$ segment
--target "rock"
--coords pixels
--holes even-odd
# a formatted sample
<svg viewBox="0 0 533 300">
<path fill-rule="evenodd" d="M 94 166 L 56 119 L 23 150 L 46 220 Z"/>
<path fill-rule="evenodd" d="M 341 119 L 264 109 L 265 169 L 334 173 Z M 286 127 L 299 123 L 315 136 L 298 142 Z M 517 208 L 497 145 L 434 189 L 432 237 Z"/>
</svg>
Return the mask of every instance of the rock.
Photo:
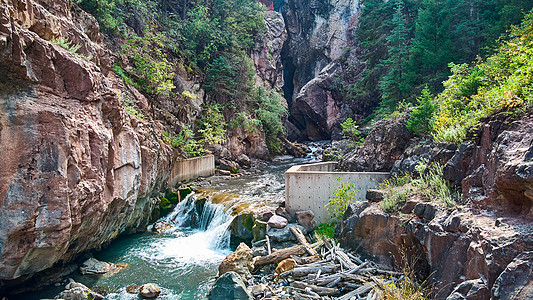
<svg viewBox="0 0 533 300">
<path fill-rule="evenodd" d="M 140 291 L 140 287 L 138 285 L 134 284 L 127 286 L 126 288 L 126 292 L 132 294 L 138 294 Z"/>
<path fill-rule="evenodd" d="M 147 283 L 143 285 L 142 285 L 139 290 L 139 294 L 143 297 L 148 298 L 154 298 L 158 297 L 161 291 L 160 290 L 155 284 L 151 283 Z"/>
<path fill-rule="evenodd" d="M 304 234 L 308 233 L 307 232 L 303 226 L 292 223 L 291 223 L 282 229 L 280 229 L 272 228 L 268 229 L 267 234 L 271 239 L 272 240 L 276 242 L 280 242 L 295 241 L 296 239 L 293 235 L 290 230 L 291 227 L 296 227 L 301 229 Z"/>
<path fill-rule="evenodd" d="M 236 159 L 236 161 L 240 166 L 248 168 L 251 166 L 251 162 L 250 158 L 246 155 L 244 154 L 240 154 Z"/>
<path fill-rule="evenodd" d="M 223 260 L 219 266 L 218 271 L 219 277 L 228 272 L 234 272 L 240 275 L 246 279 L 251 278 L 251 272 L 254 268 L 253 261 L 253 252 L 245 243 L 241 243 L 233 253 L 229 255 Z"/>
<path fill-rule="evenodd" d="M 275 270 L 275 273 L 277 277 L 280 274 L 293 269 L 297 264 L 295 260 L 291 258 L 289 258 L 280 262 L 277 266 Z"/>
<path fill-rule="evenodd" d="M 212 300 L 229 300 L 233 299 L 246 300 L 253 300 L 254 298 L 249 294 L 241 277 L 236 273 L 231 271 L 224 274 L 217 279 L 214 284 L 212 288 L 207 295 L 207 299 Z"/>
<path fill-rule="evenodd" d="M 94 258 L 90 258 L 83 263 L 80 267 L 80 272 L 84 275 L 103 275 L 106 277 L 111 276 L 129 267 L 129 264 L 117 264 L 105 262 L 100 261 Z"/>
<path fill-rule="evenodd" d="M 267 289 L 268 286 L 266 284 L 260 283 L 261 284 L 256 284 L 251 287 L 250 290 L 252 296 L 255 297 L 256 297 L 263 294 Z"/>
<path fill-rule="evenodd" d="M 170 223 L 165 221 L 159 221 L 153 224 L 153 232 L 158 233 L 162 233 L 172 228 L 173 228 L 173 224 Z"/>
<path fill-rule="evenodd" d="M 256 215 L 258 220 L 266 222 L 275 214 L 275 208 L 268 206 L 263 206 L 254 211 L 254 212 Z"/>
<path fill-rule="evenodd" d="M 257 220 L 256 220 L 254 225 L 252 228 L 253 237 L 253 241 L 256 242 L 265 239 L 266 232 L 267 230 L 267 224 L 268 223 Z"/>
<path fill-rule="evenodd" d="M 384 198 L 384 192 L 380 190 L 372 189 L 368 189 L 366 193 L 366 199 L 371 202 L 379 202 L 383 200 Z"/>
<path fill-rule="evenodd" d="M 58 294 L 54 299 L 77 300 L 85 300 L 90 299 L 99 300 L 103 300 L 104 298 L 103 296 L 91 290 L 84 285 L 80 283 L 78 283 L 71 279 L 69 279 L 69 283 L 65 286 L 65 290 Z"/>
<path fill-rule="evenodd" d="M 312 231 L 316 228 L 317 224 L 316 220 L 314 218 L 314 214 L 312 211 L 308 210 L 306 211 L 300 211 L 295 213 L 295 216 L 298 224 L 304 227 L 307 232 L 311 232 Z"/>
<path fill-rule="evenodd" d="M 239 169 L 240 167 L 238 163 L 227 159 L 220 159 L 217 161 L 219 168 L 219 169 L 224 170 L 230 171 L 232 173 L 239 173 Z"/>
<path fill-rule="evenodd" d="M 80 266 L 80 271 L 83 275 L 92 274 L 104 274 L 111 270 L 111 264 L 109 263 L 100 261 L 94 258 L 91 258 L 87 260 Z"/>
<path fill-rule="evenodd" d="M 505 269 L 498 277 L 492 289 L 493 299 L 533 299 L 533 251 L 528 251 L 519 254 Z"/>
<path fill-rule="evenodd" d="M 268 226 L 269 226 L 272 228 L 281 229 L 288 225 L 288 220 L 285 218 L 281 216 L 277 215 L 273 215 L 269 220 L 268 222 Z"/>
<path fill-rule="evenodd" d="M 469 300 L 486 299 L 490 299 L 490 292 L 488 288 L 485 280 L 481 278 L 478 279 L 468 280 L 461 283 L 456 287 L 452 293 L 445 300 L 460 300 L 464 299 Z"/>
<path fill-rule="evenodd" d="M 275 211 L 276 215 L 283 217 L 289 221 L 289 222 L 292 221 L 292 217 L 291 216 L 284 207 L 277 207 Z"/>
<path fill-rule="evenodd" d="M 235 217 L 230 225 L 232 238 L 235 238 L 239 240 L 249 240 L 253 238 L 253 234 L 252 229 L 255 223 L 255 216 L 253 212 L 247 212 L 239 214 Z"/>
<path fill-rule="evenodd" d="M 350 171 L 390 171 L 394 165 L 396 160 L 400 159 L 405 150 L 408 146 L 413 136 L 412 132 L 407 129 L 406 125 L 409 117 L 409 112 L 396 117 L 383 120 L 377 122 L 372 126 L 364 144 L 359 148 L 344 155 L 338 166 L 343 170 Z"/>
</svg>

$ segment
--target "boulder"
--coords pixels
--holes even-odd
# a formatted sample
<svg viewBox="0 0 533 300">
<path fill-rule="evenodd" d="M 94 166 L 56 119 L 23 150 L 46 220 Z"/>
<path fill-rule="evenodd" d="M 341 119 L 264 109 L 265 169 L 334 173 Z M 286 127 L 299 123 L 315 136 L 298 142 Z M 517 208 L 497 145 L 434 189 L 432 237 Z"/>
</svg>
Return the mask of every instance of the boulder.
<svg viewBox="0 0 533 300">
<path fill-rule="evenodd" d="M 237 162 L 226 159 L 222 159 L 222 158 L 217 161 L 219 169 L 229 171 L 232 173 L 238 173 L 240 168 L 239 164 Z"/>
<path fill-rule="evenodd" d="M 117 264 L 100 261 L 94 258 L 88 258 L 80 267 L 80 272 L 84 275 L 98 275 L 111 276 L 125 269 L 130 266 L 127 264 Z"/>
<path fill-rule="evenodd" d="M 374 189 L 368 189 L 366 193 L 366 199 L 371 202 L 379 202 L 383 200 L 384 198 L 384 192 L 380 190 Z"/>
<path fill-rule="evenodd" d="M 65 286 L 65 290 L 58 294 L 54 299 L 77 300 L 86 300 L 90 299 L 97 300 L 103 300 L 104 298 L 103 296 L 91 290 L 86 286 L 71 279 L 69 279 L 69 283 Z"/>
<path fill-rule="evenodd" d="M 273 241 L 278 242 L 296 241 L 296 239 L 292 233 L 291 234 L 290 228 L 295 227 L 299 228 L 305 235 L 307 232 L 303 226 L 297 224 L 291 223 L 285 227 L 281 229 L 271 228 L 268 229 L 267 234 Z"/>
<path fill-rule="evenodd" d="M 293 221 L 291 216 L 287 210 L 283 207 L 279 206 L 281 207 L 277 207 L 275 211 L 276 215 L 282 216 L 283 217 L 289 221 L 289 222 Z"/>
<path fill-rule="evenodd" d="M 139 290 L 139 294 L 143 297 L 148 298 L 154 298 L 158 297 L 161 291 L 160 290 L 155 284 L 151 283 L 147 283 L 143 285 L 142 285 Z"/>
<path fill-rule="evenodd" d="M 158 233 L 162 233 L 172 228 L 173 228 L 173 224 L 170 223 L 166 221 L 159 221 L 153 224 L 153 232 Z"/>
<path fill-rule="evenodd" d="M 306 211 L 300 211 L 295 213 L 295 216 L 298 224 L 304 227 L 307 232 L 311 232 L 312 231 L 316 228 L 317 224 L 316 220 L 314 218 L 314 214 L 312 211 L 308 210 Z"/>
<path fill-rule="evenodd" d="M 505 269 L 498 277 L 492 289 L 493 299 L 533 299 L 533 251 L 528 251 L 519 254 Z"/>
<path fill-rule="evenodd" d="M 140 291 L 140 287 L 138 285 L 134 284 L 127 286 L 126 288 L 126 292 L 132 294 L 138 294 Z"/>
<path fill-rule="evenodd" d="M 267 230 L 267 224 L 268 223 L 257 220 L 256 220 L 254 225 L 252 228 L 253 237 L 253 241 L 256 242 L 265 239 L 266 232 Z"/>
<path fill-rule="evenodd" d="M 207 299 L 212 300 L 233 300 L 231 299 L 240 300 L 252 300 L 254 299 L 249 293 L 240 275 L 232 271 L 229 271 L 218 278 L 215 282 L 212 288 L 207 295 Z"/>
<path fill-rule="evenodd" d="M 287 226 L 288 222 L 289 221 L 285 218 L 281 216 L 277 215 L 274 215 L 269 219 L 267 224 L 272 228 L 281 229 Z"/>
<path fill-rule="evenodd" d="M 253 252 L 245 243 L 241 243 L 234 252 L 226 257 L 221 263 L 218 268 L 219 277 L 228 272 L 233 272 L 237 273 L 243 277 L 243 278 L 247 279 L 252 277 L 250 272 L 254 269 L 253 260 Z"/>
<path fill-rule="evenodd" d="M 252 229 L 255 223 L 255 217 L 254 213 L 250 212 L 244 212 L 246 213 L 241 213 L 235 217 L 230 225 L 232 238 L 237 238 L 237 240 L 249 240 L 253 238 L 253 234 Z"/>
<path fill-rule="evenodd" d="M 488 289 L 486 280 L 483 277 L 478 279 L 474 279 L 465 281 L 459 284 L 445 300 L 467 300 L 490 299 L 490 290 Z"/>
</svg>

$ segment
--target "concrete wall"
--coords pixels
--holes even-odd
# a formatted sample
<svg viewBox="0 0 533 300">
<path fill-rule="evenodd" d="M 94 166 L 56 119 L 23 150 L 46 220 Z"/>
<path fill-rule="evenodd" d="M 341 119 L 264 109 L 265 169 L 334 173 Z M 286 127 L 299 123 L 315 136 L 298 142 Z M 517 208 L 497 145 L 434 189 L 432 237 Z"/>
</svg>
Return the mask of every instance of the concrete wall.
<svg viewBox="0 0 533 300">
<path fill-rule="evenodd" d="M 336 163 L 329 162 L 313 164 L 294 166 L 285 172 L 286 196 L 286 207 L 290 212 L 294 212 L 302 210 L 311 210 L 314 212 L 316 221 L 320 223 L 331 221 L 325 206 L 333 192 L 335 187 L 340 186 L 336 178 L 341 178 L 343 182 L 348 182 L 352 183 L 357 191 L 357 200 L 365 200 L 366 192 L 368 189 L 377 187 L 378 183 L 388 178 L 390 174 L 386 172 L 333 172 Z"/>
<path fill-rule="evenodd" d="M 181 181 L 185 181 L 195 179 L 199 177 L 203 177 L 210 176 L 215 174 L 215 159 L 213 155 L 207 155 L 205 156 L 199 157 L 178 161 L 175 162 L 171 173 L 169 182 L 170 186 L 174 186 Z"/>
</svg>

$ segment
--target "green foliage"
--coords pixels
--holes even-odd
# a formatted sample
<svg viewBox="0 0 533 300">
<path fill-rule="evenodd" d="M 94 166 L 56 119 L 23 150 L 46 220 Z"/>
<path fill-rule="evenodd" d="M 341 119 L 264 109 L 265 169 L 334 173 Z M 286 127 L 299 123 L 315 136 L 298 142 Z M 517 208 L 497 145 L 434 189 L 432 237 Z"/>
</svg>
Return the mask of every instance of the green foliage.
<svg viewBox="0 0 533 300">
<path fill-rule="evenodd" d="M 443 174 L 443 166 L 436 163 L 432 164 L 428 164 L 427 160 L 421 160 L 415 169 L 420 173 L 420 177 L 414 180 L 413 181 L 413 187 L 426 198 L 430 200 L 436 199 L 450 206 L 456 205 L 457 201 L 459 198 L 458 194 L 451 185 L 448 180 L 444 179 Z"/>
<path fill-rule="evenodd" d="M 533 33 L 532 16 L 528 15 L 520 27 L 515 27 L 510 33 L 510 40 L 502 42 L 500 47 L 493 55 L 471 67 L 465 64 L 450 64 L 452 75 L 444 84 L 445 90 L 436 97 L 438 106 L 433 125 L 433 138 L 438 142 L 446 141 L 459 143 L 463 141 L 468 131 L 476 125 L 481 118 L 489 116 L 500 111 L 507 111 L 508 113 L 519 112 L 533 105 L 533 75 L 531 71 L 533 67 Z"/>
<path fill-rule="evenodd" d="M 380 189 L 385 192 L 383 201 L 381 202 L 381 206 L 384 211 L 392 212 L 399 211 L 406 201 L 412 191 L 412 187 L 410 185 L 413 180 L 411 174 L 407 173 L 406 174 L 388 179 L 383 182 L 379 184 Z"/>
<path fill-rule="evenodd" d="M 172 63 L 168 61 L 164 48 L 165 37 L 160 33 L 156 33 L 152 27 L 146 25 L 144 36 L 141 37 L 135 34 L 129 34 L 127 42 L 123 46 L 123 52 L 132 58 L 133 68 L 133 73 L 141 88 L 150 93 L 169 96 L 175 87 L 172 82 L 174 74 L 172 71 L 174 67 Z"/>
<path fill-rule="evenodd" d="M 265 132 L 267 146 L 272 153 L 279 153 L 281 150 L 281 142 L 280 137 L 284 134 L 285 130 L 282 121 L 287 116 L 287 109 L 282 104 L 284 101 L 283 97 L 277 92 L 273 90 L 267 90 L 262 87 L 257 87 L 256 92 L 256 98 L 255 100 L 257 108 L 255 112 L 257 118 L 261 123 L 264 134 Z"/>
<path fill-rule="evenodd" d="M 431 128 L 432 120 L 433 115 L 435 111 L 435 106 L 432 102 L 433 97 L 431 93 L 427 87 L 422 90 L 422 94 L 418 99 L 418 107 L 413 110 L 407 123 L 407 128 L 414 133 L 418 135 L 428 132 Z"/>
<path fill-rule="evenodd" d="M 337 178 L 337 180 L 339 182 L 339 186 L 336 186 L 333 193 L 330 197 L 328 202 L 325 206 L 330 216 L 335 219 L 341 219 L 349 205 L 356 200 L 356 191 L 353 184 L 347 182 L 343 182 L 341 177 Z"/>
<path fill-rule="evenodd" d="M 343 138 L 348 140 L 349 142 L 350 140 L 350 146 L 353 147 L 357 147 L 363 144 L 366 138 L 362 137 L 361 138 L 361 133 L 358 129 L 358 127 L 355 122 L 352 118 L 348 118 L 342 123 L 341 123 Z"/>
<path fill-rule="evenodd" d="M 518 24 L 526 12 L 533 8 L 533 1 L 505 0 L 486 1 L 482 0 L 446 0 L 442 1 L 428 0 L 399 0 L 393 1 L 363 0 L 360 21 L 355 33 L 366 67 L 361 80 L 358 84 L 358 94 L 372 99 L 378 90 L 382 93 L 379 113 L 392 111 L 398 102 L 404 99 L 413 102 L 415 98 L 426 85 L 433 94 L 439 93 L 443 88 L 442 83 L 451 73 L 448 65 L 451 61 L 460 64 L 474 61 L 478 56 L 493 52 L 494 42 L 514 24 Z M 475 95 L 481 79 L 485 76 L 483 73 L 473 74 L 464 86 L 462 91 L 464 95 Z"/>
<path fill-rule="evenodd" d="M 226 125 L 223 114 L 221 112 L 221 106 L 218 104 L 216 104 L 205 106 L 199 121 L 199 125 L 197 130 L 201 137 L 199 142 L 204 145 L 221 144 L 225 142 L 225 135 L 226 131 L 225 127 Z"/>
<path fill-rule="evenodd" d="M 121 95 L 122 94 L 118 94 L 119 101 L 120 101 L 122 106 L 127 113 L 131 116 L 136 118 L 144 120 L 145 118 L 144 114 L 143 113 L 138 111 L 131 99 L 123 99 Z"/>
<path fill-rule="evenodd" d="M 317 226 L 314 231 L 314 233 L 315 237 L 319 240 L 321 240 L 323 236 L 332 239 L 333 237 L 334 239 L 336 222 L 332 222 L 330 223 L 322 223 Z"/>
<path fill-rule="evenodd" d="M 119 27 L 124 22 L 120 19 L 115 17 L 114 14 L 117 7 L 123 4 L 125 0 L 76 0 L 75 2 L 83 9 L 88 12 L 92 14 L 97 20 L 103 30 L 108 30 L 117 31 Z"/>
<path fill-rule="evenodd" d="M 261 125 L 261 121 L 251 116 L 249 112 L 243 111 L 244 112 L 239 112 L 235 114 L 235 118 L 230 122 L 230 126 L 236 128 L 240 127 L 244 128 L 245 131 L 250 134 L 257 134 L 259 133 L 259 129 Z"/>
<path fill-rule="evenodd" d="M 177 135 L 173 135 L 166 131 L 162 131 L 163 137 L 163 141 L 178 149 L 182 149 L 190 157 L 195 157 L 203 155 L 205 153 L 205 149 L 203 147 L 194 137 L 194 133 L 189 125 L 185 125 L 182 129 Z"/>
<path fill-rule="evenodd" d="M 57 38 L 52 38 L 50 42 L 58 45 L 65 49 L 74 54 L 81 48 L 81 46 L 77 44 L 72 44 L 72 41 L 71 41 L 67 38 L 61 36 Z"/>
</svg>

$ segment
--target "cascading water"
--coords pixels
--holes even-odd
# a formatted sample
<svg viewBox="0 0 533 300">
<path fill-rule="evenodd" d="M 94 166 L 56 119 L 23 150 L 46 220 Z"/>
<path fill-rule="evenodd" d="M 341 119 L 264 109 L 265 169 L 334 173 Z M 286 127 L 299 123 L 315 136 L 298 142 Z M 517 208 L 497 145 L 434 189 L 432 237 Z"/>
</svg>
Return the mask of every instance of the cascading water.
<svg viewBox="0 0 533 300">
<path fill-rule="evenodd" d="M 126 293 L 126 287 L 132 284 L 141 285 L 148 282 L 154 282 L 162 288 L 162 293 L 158 299 L 203 299 L 208 289 L 221 261 L 230 253 L 230 236 L 229 225 L 233 218 L 220 204 L 213 204 L 208 198 L 197 199 L 197 194 L 191 193 L 168 215 L 161 220 L 174 224 L 172 228 L 160 234 L 150 233 L 122 238 L 114 242 L 108 249 L 96 256 L 100 260 L 126 263 L 130 264 L 129 268 L 109 278 L 93 278 L 93 282 L 87 282 L 87 276 L 77 280 L 90 286 L 107 286 L 116 291 L 107 295 L 105 299 L 138 299 L 137 295 Z"/>
</svg>

